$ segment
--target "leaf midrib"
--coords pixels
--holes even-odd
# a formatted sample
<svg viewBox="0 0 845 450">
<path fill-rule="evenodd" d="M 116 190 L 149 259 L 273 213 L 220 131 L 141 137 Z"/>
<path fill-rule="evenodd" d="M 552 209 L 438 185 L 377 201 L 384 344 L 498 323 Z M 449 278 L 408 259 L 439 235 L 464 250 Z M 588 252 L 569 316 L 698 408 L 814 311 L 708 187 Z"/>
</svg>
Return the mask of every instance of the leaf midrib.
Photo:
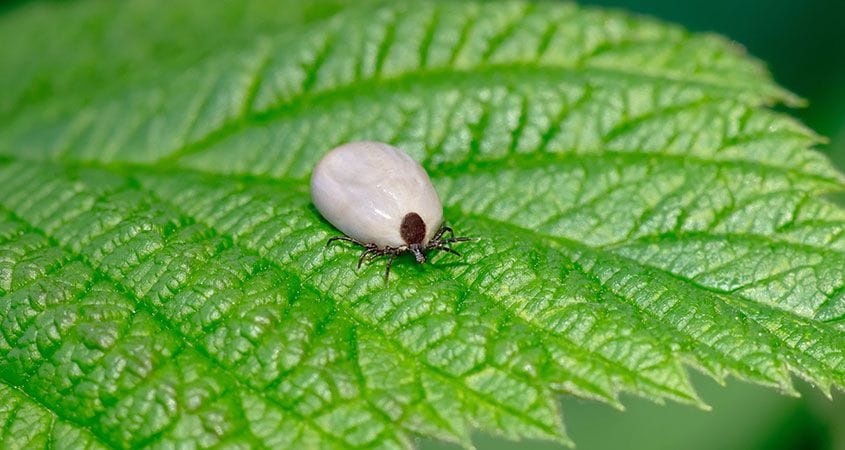
<svg viewBox="0 0 845 450">
<path fill-rule="evenodd" d="M 40 159 L 32 160 L 8 157 L 0 159 L 0 164 L 28 161 L 33 161 L 42 164 L 57 164 L 70 168 L 93 168 L 128 177 L 131 173 L 146 172 L 156 175 L 169 175 L 190 174 L 208 178 L 235 181 L 245 186 L 257 182 L 268 185 L 281 187 L 287 192 L 291 192 L 304 197 L 308 195 L 309 178 L 299 178 L 277 177 L 261 174 L 245 174 L 214 172 L 188 167 L 177 167 L 160 164 L 116 163 L 103 163 L 91 161 L 53 161 L 47 162 Z M 531 159 L 529 167 L 513 166 L 511 160 L 503 159 L 480 165 L 473 165 L 462 170 L 442 171 L 436 169 L 432 178 L 436 181 L 442 175 L 449 178 L 503 170 L 528 170 L 532 168 L 542 168 L 557 164 L 578 163 L 583 159 L 601 161 L 606 159 L 602 153 L 547 153 L 554 158 L 547 160 L 541 158 Z M 767 244 L 785 245 L 807 252 L 845 257 L 845 250 L 832 250 L 828 247 L 778 239 L 753 233 L 739 233 L 723 232 L 715 234 L 725 237 L 740 237 L 746 241 L 751 240 Z M 704 166 L 712 165 L 719 166 L 737 164 L 733 161 L 710 160 L 686 157 L 682 155 L 669 155 L 645 152 L 606 152 L 623 161 L 628 159 L 638 162 L 668 159 L 679 165 L 686 163 L 698 163 Z M 646 234 L 635 238 L 612 242 L 597 247 L 594 249 L 611 251 L 614 247 L 620 247 L 633 242 L 641 242 L 657 238 L 664 234 Z M 829 183 L 830 180 L 801 172 L 782 170 L 775 166 L 772 170 Z M 845 190 L 845 183 L 833 185 L 828 189 L 818 188 L 817 193 L 831 193 Z M 690 231 L 682 233 L 685 236 L 711 237 L 715 233 Z M 746 164 L 757 167 L 761 164 L 751 161 L 739 161 L 740 167 L 745 167 Z M 589 244 L 573 241 L 590 248 Z M 549 237 L 553 239 L 559 238 L 550 234 Z"/>
<path fill-rule="evenodd" d="M 550 152 L 539 155 L 533 154 L 508 154 L 500 158 L 476 163 L 463 167 L 453 162 L 432 165 L 433 180 L 443 177 L 455 179 L 460 176 L 474 175 L 507 171 L 525 171 L 546 168 L 551 166 L 582 165 L 592 161 L 606 163 L 608 160 L 617 165 L 669 163 L 676 167 L 682 167 L 694 164 L 704 167 L 752 169 L 783 174 L 786 178 L 793 177 L 811 181 L 816 185 L 809 193 L 827 194 L 845 191 L 845 177 L 841 180 L 828 178 L 820 175 L 772 165 L 757 161 L 740 159 L 710 159 L 694 156 L 643 151 L 620 151 L 604 150 L 600 152 L 577 153 L 573 152 Z M 264 174 L 214 172 L 204 169 L 165 162 L 145 163 L 102 162 L 87 160 L 57 160 L 48 162 L 41 158 L 5 155 L 0 157 L 0 165 L 16 162 L 31 162 L 60 164 L 70 168 L 94 168 L 122 174 L 143 171 L 162 174 L 181 172 L 247 183 L 252 182 L 262 182 L 275 185 L 280 185 L 298 192 L 306 192 L 309 178 L 280 177 Z M 822 247 L 817 247 L 815 251 L 828 251 Z"/>
</svg>

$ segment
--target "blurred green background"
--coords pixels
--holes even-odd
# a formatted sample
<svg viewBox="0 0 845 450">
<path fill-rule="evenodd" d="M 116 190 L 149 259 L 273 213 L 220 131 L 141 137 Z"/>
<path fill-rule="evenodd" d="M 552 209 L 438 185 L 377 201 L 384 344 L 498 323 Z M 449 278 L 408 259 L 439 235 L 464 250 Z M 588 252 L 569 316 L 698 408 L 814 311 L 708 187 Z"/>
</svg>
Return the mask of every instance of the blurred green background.
<svg viewBox="0 0 845 450">
<path fill-rule="evenodd" d="M 765 61 L 779 83 L 808 100 L 808 107 L 789 112 L 823 135 L 831 138 L 831 144 L 823 150 L 830 154 L 841 168 L 845 166 L 845 0 L 622 0 L 585 0 L 578 3 L 613 7 L 650 15 L 681 24 L 694 31 L 719 33 L 734 40 L 748 49 L 749 53 Z"/>
<path fill-rule="evenodd" d="M 798 384 L 803 396 L 799 399 L 784 396 L 772 390 L 732 380 L 724 388 L 701 376 L 695 376 L 695 382 L 702 396 L 714 409 L 708 413 L 689 406 L 673 404 L 662 406 L 634 398 L 624 398 L 627 412 L 620 412 L 600 403 L 563 398 L 563 409 L 568 430 L 580 450 L 631 449 L 668 450 L 761 450 L 826 449 L 845 450 L 845 395 L 836 392 L 832 402 L 810 386 Z M 841 168 L 845 168 L 845 0 L 584 0 L 579 3 L 613 7 L 650 15 L 681 24 L 694 31 L 718 32 L 745 46 L 751 54 L 767 62 L 777 82 L 808 100 L 807 108 L 787 111 L 821 134 L 831 138 L 831 144 L 822 148 Z M 559 449 L 559 446 L 542 443 L 513 443 L 487 436 L 478 436 L 476 442 L 478 449 Z M 421 450 L 458 448 L 434 442 L 421 442 Z M 0 1 L 0 12 L 10 11 L 26 1 Z"/>
<path fill-rule="evenodd" d="M 620 412 L 598 403 L 565 398 L 562 403 L 567 427 L 579 450 L 647 449 L 652 450 L 773 450 L 824 449 L 845 450 L 845 395 L 836 392 L 832 402 L 816 390 L 799 382 L 802 398 L 786 397 L 772 390 L 732 380 L 723 388 L 705 377 L 695 376 L 695 383 L 701 395 L 714 409 L 708 412 L 676 404 L 662 406 L 634 398 L 623 399 L 628 411 Z M 765 61 L 778 82 L 808 100 L 808 107 L 792 110 L 781 108 L 831 140 L 830 144 L 820 149 L 831 156 L 840 168 L 845 169 L 845 0 L 583 0 L 579 3 L 613 7 L 649 15 L 680 24 L 698 32 L 715 32 L 729 37 L 747 48 L 749 53 Z M 560 446 L 533 442 L 515 444 L 486 436 L 477 436 L 476 443 L 479 450 L 506 449 L 560 449 Z M 420 449 L 431 450 L 458 448 L 431 442 L 423 442 Z"/>
<path fill-rule="evenodd" d="M 712 411 L 702 411 L 693 407 L 675 404 L 658 405 L 642 399 L 622 398 L 627 410 L 621 412 L 599 403 L 565 397 L 562 403 L 565 421 L 571 438 L 576 442 L 577 450 L 790 450 L 797 449 L 844 449 L 845 415 L 845 399 L 840 392 L 832 403 L 818 392 L 805 385 L 798 387 L 802 392 L 802 398 L 785 397 L 769 389 L 732 380 L 724 387 L 702 376 L 693 376 L 700 395 L 713 407 Z M 520 449 L 531 450 L 561 450 L 562 446 L 541 442 L 514 443 L 488 436 L 478 435 L 475 440 L 478 450 Z M 458 447 L 432 442 L 422 442 L 420 450 L 457 450 Z"/>
</svg>

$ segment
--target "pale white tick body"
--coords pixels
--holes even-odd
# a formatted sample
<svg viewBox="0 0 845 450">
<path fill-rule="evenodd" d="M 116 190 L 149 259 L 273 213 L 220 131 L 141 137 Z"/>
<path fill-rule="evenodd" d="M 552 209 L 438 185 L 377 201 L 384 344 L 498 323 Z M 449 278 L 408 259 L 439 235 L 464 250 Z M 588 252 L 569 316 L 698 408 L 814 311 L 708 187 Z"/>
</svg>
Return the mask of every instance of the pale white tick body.
<svg viewBox="0 0 845 450">
<path fill-rule="evenodd" d="M 338 239 L 353 242 L 365 248 L 358 265 L 367 257 L 390 255 L 386 272 L 388 278 L 393 257 L 410 251 L 420 263 L 425 262 L 425 251 L 436 249 L 458 254 L 448 246 L 452 243 L 473 240 L 469 238 L 454 237 L 451 228 L 443 226 L 443 209 L 440 199 L 425 170 L 402 150 L 384 143 L 374 142 L 354 142 L 339 146 L 328 153 L 317 163 L 311 178 L 311 193 L 314 204 L 323 217 L 346 235 L 330 239 L 329 243 Z"/>
<path fill-rule="evenodd" d="M 354 142 L 337 147 L 324 156 L 315 167 L 311 180 L 311 193 L 315 206 L 328 221 L 346 235 L 361 242 L 375 244 L 381 249 L 412 244 L 404 239 L 401 233 L 403 221 L 408 214 L 415 213 L 421 218 L 425 228 L 424 237 L 421 244 L 426 245 L 439 229 L 443 221 L 442 204 L 426 172 L 419 164 L 403 151 L 387 144 L 375 142 Z"/>
</svg>

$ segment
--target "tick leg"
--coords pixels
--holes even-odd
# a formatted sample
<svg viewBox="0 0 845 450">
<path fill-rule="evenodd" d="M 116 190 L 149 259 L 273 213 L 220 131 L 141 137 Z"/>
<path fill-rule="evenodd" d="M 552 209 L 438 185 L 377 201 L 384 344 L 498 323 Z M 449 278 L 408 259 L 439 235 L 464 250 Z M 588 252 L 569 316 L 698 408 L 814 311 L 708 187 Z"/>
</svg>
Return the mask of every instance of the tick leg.
<svg viewBox="0 0 845 450">
<path fill-rule="evenodd" d="M 434 245 L 433 248 L 441 250 L 458 256 L 461 256 L 461 254 L 447 246 L 438 244 L 439 245 Z"/>
<path fill-rule="evenodd" d="M 453 243 L 460 242 L 475 241 L 479 240 L 479 238 L 471 237 L 450 237 L 450 238 L 439 241 L 441 243 Z"/>
<path fill-rule="evenodd" d="M 380 256 L 378 248 L 374 247 L 368 247 L 364 250 L 360 256 L 358 262 L 357 267 L 359 270 L 364 260 L 370 258 L 367 258 L 368 255 L 372 255 L 371 258 L 375 257 Z"/>
<path fill-rule="evenodd" d="M 442 226 L 436 233 L 432 238 L 432 241 L 438 241 L 444 234 L 448 232 L 450 236 L 454 237 L 454 233 L 452 228 L 447 226 Z"/>
<path fill-rule="evenodd" d="M 369 247 L 368 245 L 362 242 L 347 236 L 336 236 L 329 239 L 328 240 L 326 244 L 327 248 L 332 242 L 337 241 L 344 241 L 351 242 L 360 246 L 365 247 Z"/>
<path fill-rule="evenodd" d="M 385 282 L 389 287 L 389 276 L 392 263 L 396 255 L 395 253 L 390 253 L 388 261 L 386 265 L 385 278 Z"/>
</svg>

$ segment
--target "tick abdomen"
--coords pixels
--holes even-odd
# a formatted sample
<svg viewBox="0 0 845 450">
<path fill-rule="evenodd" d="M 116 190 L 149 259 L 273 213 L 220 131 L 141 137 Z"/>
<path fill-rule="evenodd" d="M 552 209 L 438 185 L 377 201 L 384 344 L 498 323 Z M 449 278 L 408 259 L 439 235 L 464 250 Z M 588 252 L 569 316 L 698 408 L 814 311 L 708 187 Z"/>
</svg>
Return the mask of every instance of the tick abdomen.
<svg viewBox="0 0 845 450">
<path fill-rule="evenodd" d="M 399 255 L 411 252 L 418 263 L 425 263 L 427 251 L 442 251 L 461 256 L 450 244 L 475 240 L 469 237 L 455 237 L 452 228 L 442 225 L 442 204 L 425 170 L 408 155 L 398 149 L 387 144 L 372 142 L 354 142 L 336 148 L 323 157 L 317 165 L 311 179 L 312 200 L 322 215 L 345 235 L 329 238 L 327 245 L 335 241 L 348 241 L 365 248 L 358 259 L 358 267 L 369 258 L 388 256 L 384 279 L 388 283 L 392 261 Z"/>
<path fill-rule="evenodd" d="M 425 170 L 407 154 L 389 145 L 375 142 L 356 142 L 343 145 L 329 152 L 317 165 L 311 179 L 312 198 L 316 207 L 329 222 L 348 236 L 362 242 L 374 244 L 380 248 L 397 247 L 413 244 L 426 244 L 442 224 L 442 204 Z"/>
</svg>

